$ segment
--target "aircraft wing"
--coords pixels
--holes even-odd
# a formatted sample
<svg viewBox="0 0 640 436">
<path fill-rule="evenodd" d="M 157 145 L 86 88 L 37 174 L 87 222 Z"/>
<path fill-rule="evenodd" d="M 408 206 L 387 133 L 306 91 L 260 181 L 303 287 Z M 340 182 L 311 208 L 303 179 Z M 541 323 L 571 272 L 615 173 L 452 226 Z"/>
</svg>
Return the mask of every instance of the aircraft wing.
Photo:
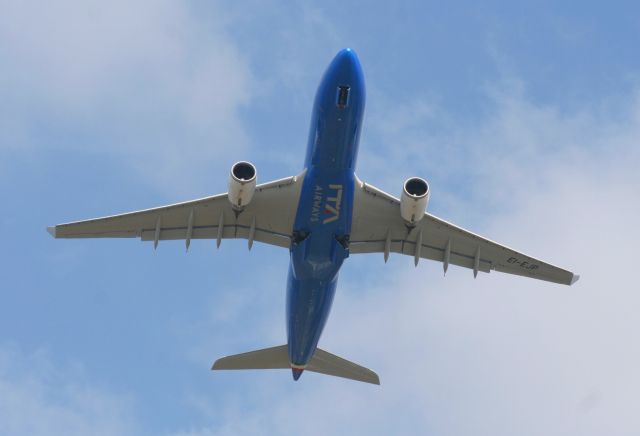
<svg viewBox="0 0 640 436">
<path fill-rule="evenodd" d="M 270 182 L 256 186 L 252 201 L 239 213 L 233 210 L 226 193 L 171 205 L 100 218 L 62 224 L 46 229 L 56 238 L 129 238 L 138 237 L 144 241 L 154 241 L 155 246 L 162 240 L 185 240 L 188 249 L 191 239 L 217 239 L 218 245 L 221 239 L 232 238 L 247 238 L 250 249 L 254 240 L 288 249 L 298 203 L 304 173 L 299 175 Z"/>
<path fill-rule="evenodd" d="M 421 258 L 443 262 L 445 274 L 449 264 L 474 269 L 474 277 L 479 271 L 488 273 L 492 270 L 568 285 L 575 283 L 579 276 L 571 272 L 524 254 L 480 236 L 426 213 L 414 228 L 409 228 L 400 215 L 400 200 L 372 186 L 358 180 L 355 187 L 352 229 L 350 240 L 350 253 L 384 253 L 385 262 L 391 252 L 413 256 L 416 265 Z"/>
</svg>

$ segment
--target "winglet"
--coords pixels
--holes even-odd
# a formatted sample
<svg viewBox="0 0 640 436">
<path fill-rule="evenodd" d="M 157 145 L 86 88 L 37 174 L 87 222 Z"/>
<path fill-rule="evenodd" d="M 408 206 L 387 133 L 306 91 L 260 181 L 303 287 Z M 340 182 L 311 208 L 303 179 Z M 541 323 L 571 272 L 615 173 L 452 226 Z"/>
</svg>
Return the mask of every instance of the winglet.
<svg viewBox="0 0 640 436">
<path fill-rule="evenodd" d="M 572 285 L 577 282 L 580 278 L 580 275 L 574 274 L 573 275 L 571 279 L 570 284 L 571 285 Z"/>
<path fill-rule="evenodd" d="M 56 227 L 54 226 L 50 227 L 47 227 L 46 229 L 49 234 L 54 238 L 56 238 Z"/>
</svg>

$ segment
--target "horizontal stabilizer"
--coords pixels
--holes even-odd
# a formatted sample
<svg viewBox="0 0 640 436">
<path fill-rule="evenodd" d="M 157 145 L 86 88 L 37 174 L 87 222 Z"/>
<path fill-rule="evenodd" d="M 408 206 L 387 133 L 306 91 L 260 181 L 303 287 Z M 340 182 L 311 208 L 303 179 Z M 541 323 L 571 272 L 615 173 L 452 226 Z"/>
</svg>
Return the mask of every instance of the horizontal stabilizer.
<svg viewBox="0 0 640 436">
<path fill-rule="evenodd" d="M 270 369 L 288 369 L 293 367 L 289 361 L 287 344 L 225 357 L 216 360 L 212 367 L 212 370 Z M 301 374 L 303 369 L 309 371 L 365 382 L 380 385 L 378 374 L 366 368 L 322 350 L 318 348 L 306 366 L 299 368 L 294 368 Z"/>
<path fill-rule="evenodd" d="M 229 370 L 252 369 L 290 369 L 287 345 L 273 347 L 220 358 L 212 365 L 212 370 Z"/>
<path fill-rule="evenodd" d="M 373 384 L 379 385 L 380 383 L 378 375 L 369 369 L 327 352 L 318 348 L 307 366 L 306 370 L 334 376 L 341 377 Z"/>
</svg>

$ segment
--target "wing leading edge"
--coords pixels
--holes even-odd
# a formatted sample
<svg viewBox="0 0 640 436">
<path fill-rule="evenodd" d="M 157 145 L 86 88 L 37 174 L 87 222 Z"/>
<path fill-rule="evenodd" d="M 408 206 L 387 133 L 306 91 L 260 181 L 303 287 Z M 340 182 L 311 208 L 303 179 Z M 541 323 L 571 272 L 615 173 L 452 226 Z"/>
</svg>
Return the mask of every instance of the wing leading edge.
<svg viewBox="0 0 640 436">
<path fill-rule="evenodd" d="M 171 205 L 111 216 L 62 224 L 47 229 L 54 238 L 129 238 L 138 237 L 144 241 L 154 241 L 155 246 L 162 240 L 184 240 L 188 249 L 191 239 L 217 239 L 218 245 L 222 239 L 233 238 L 247 239 L 250 249 L 254 241 L 289 248 L 290 240 L 304 174 L 270 182 L 256 186 L 253 200 L 240 212 L 234 211 L 226 193 Z"/>
<path fill-rule="evenodd" d="M 400 201 L 389 194 L 357 179 L 356 185 L 350 248 L 350 253 L 384 253 L 385 262 L 391 252 L 413 256 L 416 265 L 421 258 L 442 262 L 445 273 L 450 264 L 473 269 L 475 277 L 479 271 L 488 273 L 492 270 L 563 284 L 571 285 L 579 279 L 578 275 L 502 245 L 447 222 L 427 213 L 414 228 L 409 228 L 401 217 L 399 209 Z"/>
</svg>

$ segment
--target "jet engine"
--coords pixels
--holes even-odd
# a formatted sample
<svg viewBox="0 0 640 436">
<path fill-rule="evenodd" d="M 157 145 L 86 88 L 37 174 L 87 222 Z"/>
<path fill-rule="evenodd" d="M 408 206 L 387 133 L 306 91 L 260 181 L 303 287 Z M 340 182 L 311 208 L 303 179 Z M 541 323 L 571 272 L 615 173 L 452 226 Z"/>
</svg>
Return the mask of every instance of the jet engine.
<svg viewBox="0 0 640 436">
<path fill-rule="evenodd" d="M 413 226 L 422 219 L 427 207 L 430 195 L 429 185 L 423 178 L 413 177 L 406 180 L 403 186 L 403 191 L 401 197 L 400 208 L 401 216 L 409 225 Z"/>
<path fill-rule="evenodd" d="M 241 210 L 248 204 L 249 204 L 254 194 L 256 183 L 256 178 L 257 172 L 255 166 L 249 162 L 243 161 L 236 163 L 231 167 L 228 194 L 228 198 L 234 210 Z"/>
</svg>

